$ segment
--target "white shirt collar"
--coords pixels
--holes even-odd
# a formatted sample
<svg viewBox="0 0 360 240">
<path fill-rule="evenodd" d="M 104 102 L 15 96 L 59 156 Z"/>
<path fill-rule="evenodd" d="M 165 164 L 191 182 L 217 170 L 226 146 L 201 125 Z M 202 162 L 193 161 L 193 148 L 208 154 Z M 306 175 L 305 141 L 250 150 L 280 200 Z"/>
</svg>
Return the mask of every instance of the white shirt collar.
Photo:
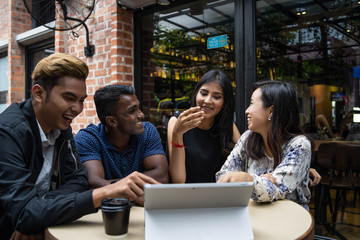
<svg viewBox="0 0 360 240">
<path fill-rule="evenodd" d="M 40 134 L 40 135 L 43 146 L 54 145 L 56 140 L 60 135 L 60 130 L 56 129 L 55 130 L 51 130 L 47 136 L 46 136 L 39 123 L 37 119 L 36 120 L 39 128 Z"/>
</svg>

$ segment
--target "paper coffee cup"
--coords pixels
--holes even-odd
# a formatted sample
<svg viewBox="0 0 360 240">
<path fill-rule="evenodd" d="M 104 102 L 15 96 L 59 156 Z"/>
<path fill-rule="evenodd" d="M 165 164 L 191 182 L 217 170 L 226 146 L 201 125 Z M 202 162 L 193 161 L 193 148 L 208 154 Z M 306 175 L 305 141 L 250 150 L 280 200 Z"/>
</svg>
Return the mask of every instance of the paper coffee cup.
<svg viewBox="0 0 360 240">
<path fill-rule="evenodd" d="M 119 239 L 123 238 L 127 236 L 128 230 L 130 212 L 131 204 L 127 199 L 123 198 L 116 198 L 114 199 L 104 199 L 101 204 L 101 207 L 104 225 L 106 237 L 109 239 Z"/>
</svg>

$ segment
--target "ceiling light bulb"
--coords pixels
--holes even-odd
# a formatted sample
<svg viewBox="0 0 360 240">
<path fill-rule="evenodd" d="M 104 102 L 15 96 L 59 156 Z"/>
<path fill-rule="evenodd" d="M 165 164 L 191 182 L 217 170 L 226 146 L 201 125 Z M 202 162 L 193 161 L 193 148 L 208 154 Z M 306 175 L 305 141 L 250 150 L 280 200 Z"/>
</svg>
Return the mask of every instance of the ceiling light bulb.
<svg viewBox="0 0 360 240">
<path fill-rule="evenodd" d="M 157 0 L 156 3 L 160 5 L 169 5 L 170 3 L 170 1 L 168 0 Z"/>
</svg>

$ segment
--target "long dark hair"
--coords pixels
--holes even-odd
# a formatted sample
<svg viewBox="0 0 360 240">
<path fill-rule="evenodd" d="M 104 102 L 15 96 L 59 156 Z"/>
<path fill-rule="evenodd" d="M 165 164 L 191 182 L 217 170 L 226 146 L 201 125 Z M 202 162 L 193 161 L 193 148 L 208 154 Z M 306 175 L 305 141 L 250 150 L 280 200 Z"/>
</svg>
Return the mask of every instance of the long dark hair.
<svg viewBox="0 0 360 240">
<path fill-rule="evenodd" d="M 267 140 L 268 141 L 269 149 L 274 157 L 275 167 L 281 162 L 282 156 L 282 145 L 296 136 L 303 134 L 303 132 L 300 126 L 299 112 L 299 108 L 297 96 L 295 88 L 292 83 L 279 81 L 261 81 L 254 84 L 254 91 L 258 88 L 260 88 L 262 92 L 261 98 L 263 102 L 263 107 L 266 108 L 273 106 L 273 112 L 271 126 L 268 131 Z M 259 133 L 252 132 L 248 138 L 246 144 L 246 150 L 249 156 L 254 159 L 258 159 L 265 156 L 263 139 Z M 312 143 L 311 139 L 308 140 Z"/>
<path fill-rule="evenodd" d="M 228 149 L 232 148 L 233 129 L 234 105 L 235 100 L 234 99 L 234 94 L 230 79 L 220 70 L 210 70 L 201 77 L 194 90 L 192 95 L 191 102 L 192 106 L 196 106 L 196 97 L 202 85 L 211 82 L 216 82 L 222 87 L 224 100 L 223 106 L 220 112 L 216 115 L 214 124 L 215 124 L 218 135 L 219 133 L 222 148 Z"/>
</svg>

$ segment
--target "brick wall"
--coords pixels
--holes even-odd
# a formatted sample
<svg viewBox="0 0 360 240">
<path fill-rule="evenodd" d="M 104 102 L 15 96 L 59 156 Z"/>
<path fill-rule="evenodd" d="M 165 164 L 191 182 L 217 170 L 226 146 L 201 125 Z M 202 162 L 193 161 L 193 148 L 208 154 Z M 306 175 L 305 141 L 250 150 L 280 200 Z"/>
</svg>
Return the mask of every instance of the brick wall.
<svg viewBox="0 0 360 240">
<path fill-rule="evenodd" d="M 4 14 L 4 18 L 1 17 L 2 21 L 1 35 L 4 39 L 8 39 L 8 67 L 9 71 L 8 78 L 9 82 L 8 95 L 8 103 L 23 101 L 25 98 L 25 55 L 24 48 L 16 42 L 16 36 L 19 34 L 31 29 L 31 19 L 22 1 L 16 0 L 9 1 L 2 1 L 1 5 L 1 15 Z"/>
<path fill-rule="evenodd" d="M 133 15 L 132 11 L 123 9 L 117 5 L 116 0 L 97 0 L 92 16 L 86 22 L 89 32 L 89 38 L 90 44 L 95 45 L 95 54 L 91 57 L 85 57 L 84 52 L 84 48 L 86 45 L 86 32 L 84 27 L 79 27 L 73 30 L 80 36 L 78 38 L 74 38 L 70 31 L 55 31 L 55 51 L 72 54 L 78 57 L 88 64 L 90 71 L 88 79 L 86 80 L 88 97 L 85 102 L 83 111 L 74 121 L 72 125 L 75 134 L 80 129 L 91 123 L 95 124 L 99 123 L 93 101 L 93 97 L 94 93 L 97 89 L 106 85 L 118 83 L 121 84 L 133 85 L 134 78 L 133 73 L 134 69 L 133 65 L 134 61 L 133 56 Z M 25 47 L 19 45 L 16 40 L 17 35 L 26 31 L 31 30 L 31 18 L 26 9 L 22 0 L 2 0 L 0 3 L 0 40 L 8 41 L 8 50 L 9 88 L 8 103 L 23 101 L 25 98 Z"/>
<path fill-rule="evenodd" d="M 89 31 L 89 38 L 90 44 L 95 45 L 95 54 L 91 57 L 85 57 L 84 52 L 84 48 L 86 45 L 86 32 L 83 26 L 73 30 L 79 35 L 79 38 L 73 38 L 70 31 L 62 32 L 57 31 L 55 34 L 55 51 L 68 53 L 78 57 L 88 64 L 90 72 L 86 82 L 88 96 L 84 104 L 84 110 L 74 121 L 72 125 L 74 133 L 92 123 L 96 124 L 100 122 L 96 115 L 96 110 L 93 101 L 93 96 L 96 90 L 106 85 L 118 83 L 119 84 L 133 85 L 133 27 L 133 12 L 118 7 L 115 0 L 96 1 L 95 10 L 90 18 L 86 21 Z"/>
<path fill-rule="evenodd" d="M 0 1 L 0 27 L 1 25 L 0 32 L 0 40 L 5 40 L 9 38 L 10 36 L 9 37 L 10 32 L 8 30 L 10 26 L 10 3 L 12 2 L 6 1 Z"/>
</svg>

